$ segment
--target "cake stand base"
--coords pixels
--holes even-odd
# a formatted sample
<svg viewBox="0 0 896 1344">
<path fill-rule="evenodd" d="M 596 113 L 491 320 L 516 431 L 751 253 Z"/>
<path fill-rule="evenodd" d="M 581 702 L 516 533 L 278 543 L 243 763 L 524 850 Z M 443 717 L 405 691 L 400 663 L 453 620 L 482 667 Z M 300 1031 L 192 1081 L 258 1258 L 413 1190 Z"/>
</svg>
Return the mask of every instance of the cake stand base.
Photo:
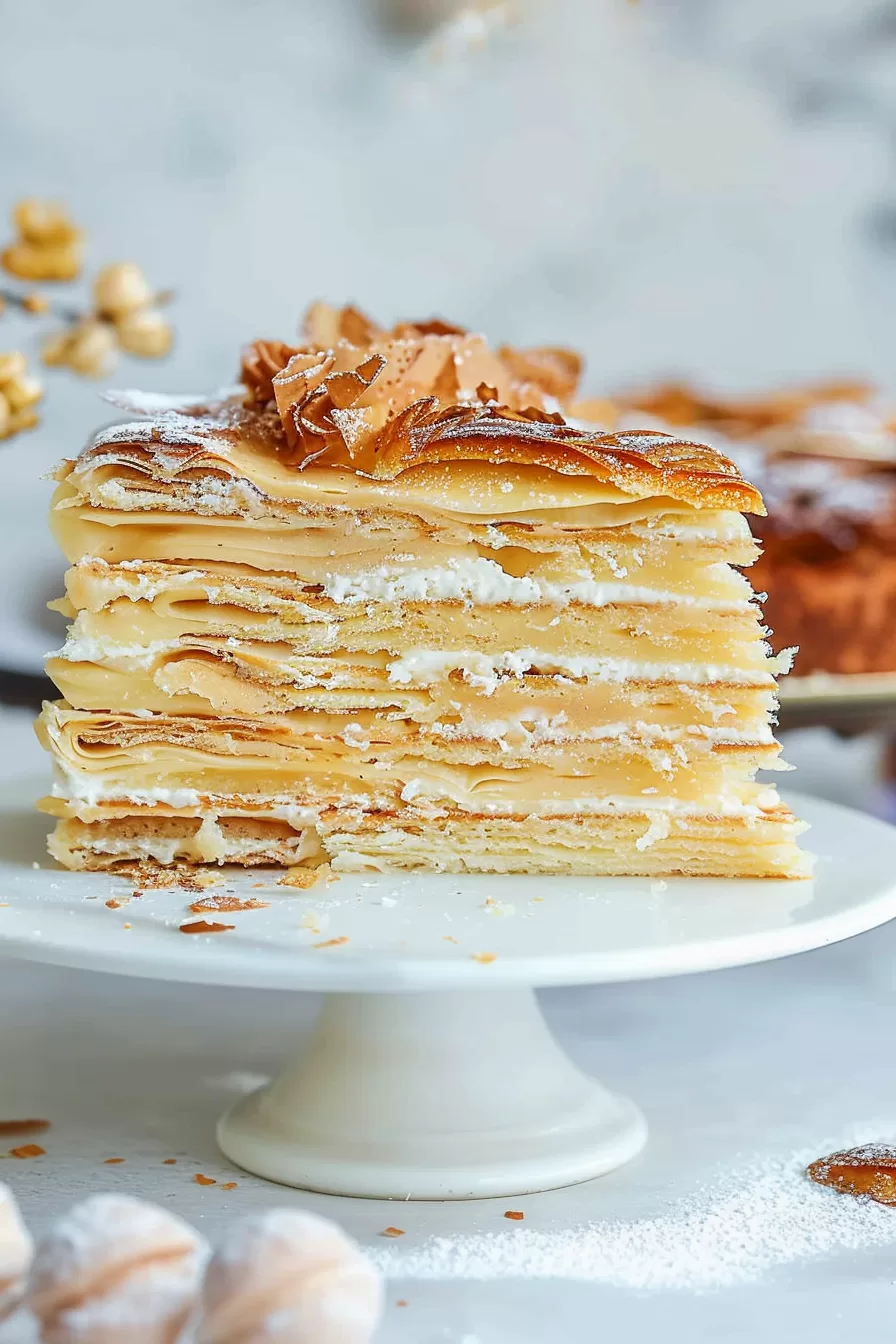
<svg viewBox="0 0 896 1344">
<path fill-rule="evenodd" d="M 394 1199 L 461 1199 L 522 1194 L 566 1185 L 604 1174 L 633 1158 L 646 1142 L 647 1126 L 639 1109 L 584 1075 L 564 1054 L 547 1028 L 533 990 L 327 995 L 315 1030 L 302 1053 L 268 1086 L 237 1103 L 218 1123 L 218 1142 L 226 1156 L 246 1170 L 279 1183 L 335 1194 Z"/>
</svg>

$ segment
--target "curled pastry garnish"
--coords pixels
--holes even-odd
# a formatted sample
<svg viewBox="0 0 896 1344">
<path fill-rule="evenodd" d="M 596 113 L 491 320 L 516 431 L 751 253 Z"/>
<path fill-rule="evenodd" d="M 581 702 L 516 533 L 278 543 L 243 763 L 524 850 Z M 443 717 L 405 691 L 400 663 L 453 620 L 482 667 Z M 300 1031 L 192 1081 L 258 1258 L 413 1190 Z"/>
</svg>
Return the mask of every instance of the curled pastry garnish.
<svg viewBox="0 0 896 1344">
<path fill-rule="evenodd" d="M 504 346 L 499 349 L 499 356 L 521 384 L 527 384 L 537 387 L 542 393 L 564 403 L 574 396 L 582 371 L 582 358 L 577 352 L 563 348 L 547 347 L 519 350 Z"/>
<path fill-rule="evenodd" d="M 247 406 L 276 407 L 290 451 L 300 467 L 324 457 L 329 464 L 368 469 L 376 455 L 378 437 L 398 418 L 419 402 L 422 414 L 429 414 L 431 399 L 440 411 L 462 406 L 504 406 L 531 419 L 560 420 L 559 407 L 574 394 L 580 371 L 580 358 L 571 351 L 549 349 L 493 351 L 484 339 L 440 318 L 401 322 L 387 331 L 353 307 L 335 309 L 318 302 L 305 318 L 305 342 L 298 348 L 271 341 L 258 341 L 244 352 L 242 370 Z"/>
<path fill-rule="evenodd" d="M 241 364 L 241 381 L 245 387 L 247 404 L 263 407 L 274 400 L 273 380 L 286 366 L 297 351 L 295 347 L 278 340 L 258 340 L 243 349 Z"/>
</svg>

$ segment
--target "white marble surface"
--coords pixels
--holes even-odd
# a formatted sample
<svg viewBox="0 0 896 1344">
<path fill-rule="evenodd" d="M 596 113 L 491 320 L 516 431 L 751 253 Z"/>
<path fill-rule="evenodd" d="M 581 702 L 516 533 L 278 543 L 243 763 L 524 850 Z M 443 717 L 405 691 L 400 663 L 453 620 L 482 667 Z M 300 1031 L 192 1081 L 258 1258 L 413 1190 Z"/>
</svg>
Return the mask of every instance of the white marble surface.
<svg viewBox="0 0 896 1344">
<path fill-rule="evenodd" d="M 382 1246 L 376 1234 L 391 1223 L 406 1229 L 400 1249 L 410 1251 L 429 1236 L 506 1231 L 505 1208 L 522 1208 L 529 1228 L 558 1230 L 591 1221 L 659 1214 L 756 1153 L 769 1156 L 836 1142 L 859 1125 L 896 1139 L 896 1075 L 890 1065 L 895 987 L 896 925 L 850 942 L 779 963 L 664 982 L 550 993 L 543 996 L 550 1021 L 577 1061 L 644 1105 L 653 1133 L 644 1157 L 599 1182 L 522 1199 L 464 1204 L 395 1204 L 331 1199 L 277 1188 L 229 1168 L 215 1151 L 214 1120 L 234 1094 L 234 1073 L 267 1074 L 310 1026 L 314 998 L 273 992 L 219 991 L 0 962 L 0 1116 L 42 1115 L 54 1122 L 40 1160 L 0 1162 L 0 1177 L 12 1185 L 37 1231 L 90 1190 L 117 1189 L 143 1194 L 194 1220 L 212 1240 L 226 1218 L 276 1203 L 298 1204 L 333 1215 L 366 1244 Z M 508 1279 L 488 1283 L 392 1281 L 381 1344 L 590 1344 L 594 1339 L 739 1341 L 890 1342 L 896 1262 L 896 1213 L 892 1245 L 773 1268 L 756 1283 L 705 1293 L 671 1291 L 643 1293 L 590 1283 Z M 859 799 L 871 786 L 872 747 L 859 741 L 838 752 L 818 733 L 791 744 L 805 766 L 800 784 Z M 3 715 L 4 769 L 38 764 L 27 723 L 20 715 Z M 196 1171 L 239 1185 L 232 1193 L 193 1183 Z"/>
</svg>

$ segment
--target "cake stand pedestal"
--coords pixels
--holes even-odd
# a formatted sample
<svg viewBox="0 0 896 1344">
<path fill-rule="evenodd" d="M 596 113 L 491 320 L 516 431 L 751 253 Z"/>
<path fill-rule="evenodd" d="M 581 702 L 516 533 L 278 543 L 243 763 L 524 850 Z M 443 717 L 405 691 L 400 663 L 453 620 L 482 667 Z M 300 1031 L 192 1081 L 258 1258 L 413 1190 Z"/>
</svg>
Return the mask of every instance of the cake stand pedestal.
<svg viewBox="0 0 896 1344">
<path fill-rule="evenodd" d="M 40 788 L 18 780 L 0 795 L 0 953 L 89 969 L 216 985 L 323 991 L 325 997 L 317 1026 L 299 1053 L 270 1084 L 234 1105 L 218 1125 L 219 1146 L 236 1164 L 274 1181 L 331 1193 L 397 1199 L 465 1198 L 516 1195 L 580 1181 L 610 1171 L 635 1155 L 646 1140 L 646 1124 L 637 1107 L 584 1075 L 556 1044 L 543 1019 L 533 991 L 536 987 L 629 981 L 741 965 L 808 950 L 863 932 L 896 916 L 896 828 L 818 799 L 791 798 L 793 809 L 812 823 L 819 868 L 814 881 L 592 879 L 429 875 L 347 875 L 331 885 L 300 893 L 277 885 L 277 874 L 224 870 L 215 892 L 266 903 L 264 907 L 203 916 L 233 926 L 213 935 L 182 935 L 196 895 L 168 889 L 132 897 L 132 884 L 107 874 L 69 873 L 31 867 L 42 851 L 41 827 L 27 807 Z"/>
<path fill-rule="evenodd" d="M 423 994 L 327 995 L 311 1042 L 270 1086 L 238 1102 L 218 1125 L 221 1150 L 238 1165 L 274 1180 L 327 1192 L 399 1198 L 466 1198 L 516 1194 L 565 1185 L 603 1174 L 632 1158 L 645 1143 L 648 1128 L 635 1104 L 614 1095 L 578 1070 L 551 1036 L 532 990 L 487 991 L 475 990 Z"/>
</svg>

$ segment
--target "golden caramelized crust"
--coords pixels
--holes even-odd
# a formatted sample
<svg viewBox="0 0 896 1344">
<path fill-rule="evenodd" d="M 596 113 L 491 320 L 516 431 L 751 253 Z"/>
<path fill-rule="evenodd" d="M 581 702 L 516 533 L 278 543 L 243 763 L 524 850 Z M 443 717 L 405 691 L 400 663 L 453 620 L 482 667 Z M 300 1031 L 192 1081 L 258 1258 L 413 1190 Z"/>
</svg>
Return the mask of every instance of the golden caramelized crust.
<svg viewBox="0 0 896 1344">
<path fill-rule="evenodd" d="M 668 434 L 645 431 L 591 433 L 568 424 L 533 419 L 502 406 L 440 406 L 436 398 L 424 398 L 386 421 L 376 436 L 356 451 L 332 428 L 320 434 L 326 445 L 297 458 L 268 414 L 230 399 L 197 415 L 178 410 L 158 411 L 146 420 L 115 426 L 96 435 L 77 461 L 65 461 L 56 476 L 60 481 L 107 463 L 132 464 L 147 475 L 166 481 L 188 470 L 223 471 L 233 477 L 254 474 L 240 468 L 268 460 L 280 474 L 315 476 L 314 467 L 342 470 L 372 482 L 392 483 L 411 471 L 468 464 L 465 490 L 490 489 L 511 474 L 537 469 L 568 480 L 588 481 L 611 489 L 615 500 L 667 499 L 694 508 L 765 514 L 761 494 L 743 478 L 735 464 L 713 448 Z M 558 503 L 565 487 L 558 481 Z"/>
</svg>

